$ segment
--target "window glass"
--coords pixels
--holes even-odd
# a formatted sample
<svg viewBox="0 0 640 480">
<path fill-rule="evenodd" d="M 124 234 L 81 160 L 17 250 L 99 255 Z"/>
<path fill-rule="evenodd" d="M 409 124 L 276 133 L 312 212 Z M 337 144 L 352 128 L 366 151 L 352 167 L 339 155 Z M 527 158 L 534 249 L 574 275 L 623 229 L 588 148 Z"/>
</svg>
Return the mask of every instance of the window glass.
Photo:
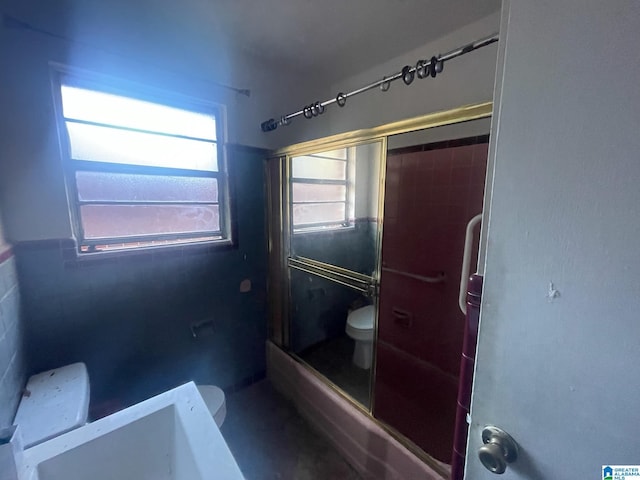
<svg viewBox="0 0 640 480">
<path fill-rule="evenodd" d="M 140 202 L 149 201 L 218 202 L 218 182 L 217 178 L 200 177 L 166 176 L 115 173 L 109 172 L 78 171 L 76 175 L 76 181 L 79 199 L 83 201 L 119 201 Z"/>
<path fill-rule="evenodd" d="M 67 122 L 67 129 L 69 136 L 72 158 L 78 160 L 124 164 L 198 170 L 218 171 L 216 143 L 173 137 L 78 123 Z"/>
<path fill-rule="evenodd" d="M 217 133 L 220 121 L 219 110 L 207 105 L 184 109 L 82 87 L 80 79 L 64 77 L 60 85 L 60 111 L 59 126 L 63 133 L 65 161 L 68 177 L 74 188 L 69 189 L 80 253 L 206 241 L 229 240 L 228 182 Z"/>
<path fill-rule="evenodd" d="M 324 203 L 320 204 L 293 204 L 293 219 L 294 225 L 299 226 L 314 224 L 341 223 L 345 221 L 345 216 L 346 210 L 345 203 Z"/>
<path fill-rule="evenodd" d="M 295 183 L 292 185 L 293 203 L 316 202 L 329 202 L 344 201 L 346 197 L 346 185 L 327 185 L 321 184 Z"/>
<path fill-rule="evenodd" d="M 84 205 L 80 207 L 83 220 L 84 234 L 86 239 L 107 239 L 115 237 L 132 237 L 144 235 L 157 235 L 180 234 L 192 232 L 202 233 L 216 231 L 220 229 L 218 205 Z"/>
<path fill-rule="evenodd" d="M 292 174 L 294 178 L 321 179 L 342 180 L 346 180 L 346 174 L 347 162 L 342 160 L 337 160 L 327 159 L 322 157 L 309 155 L 309 156 L 294 157 L 292 160 Z"/>
<path fill-rule="evenodd" d="M 346 227 L 350 225 L 349 217 L 353 209 L 349 186 L 354 181 L 355 171 L 349 157 L 348 148 L 337 149 L 316 154 L 299 156 L 291 158 L 291 203 L 292 221 L 294 233 L 312 229 L 332 229 Z"/>
<path fill-rule="evenodd" d="M 342 149 L 338 149 L 329 151 L 325 151 L 319 154 L 314 154 L 311 156 L 318 157 L 329 158 L 334 159 L 338 159 L 347 160 L 347 149 L 345 148 L 340 148 Z"/>
<path fill-rule="evenodd" d="M 292 168 L 298 158 L 300 162 L 309 162 L 309 169 L 314 168 L 313 161 L 322 166 L 323 162 L 341 162 L 344 166 L 344 174 L 333 178 L 321 177 L 322 168 L 318 169 L 318 178 L 302 178 L 293 174 L 294 169 L 290 168 L 287 212 L 291 226 L 290 253 L 293 258 L 313 260 L 369 276 L 374 274 L 377 263 L 377 247 L 379 235 L 379 216 L 378 212 L 380 183 L 384 153 L 382 148 L 383 142 L 375 140 L 369 143 L 364 143 L 324 152 L 290 157 Z"/>
<path fill-rule="evenodd" d="M 65 118 L 121 127 L 139 129 L 175 135 L 194 137 L 216 141 L 216 125 L 215 116 L 181 109 L 103 92 L 66 85 L 62 85 L 61 89 L 63 113 Z"/>
</svg>

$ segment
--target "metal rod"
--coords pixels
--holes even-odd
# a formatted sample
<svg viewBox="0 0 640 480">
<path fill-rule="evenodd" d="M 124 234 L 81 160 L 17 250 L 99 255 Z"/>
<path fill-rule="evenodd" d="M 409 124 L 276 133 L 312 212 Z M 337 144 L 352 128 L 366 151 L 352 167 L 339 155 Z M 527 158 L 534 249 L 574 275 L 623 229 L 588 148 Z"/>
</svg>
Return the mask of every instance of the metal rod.
<svg viewBox="0 0 640 480">
<path fill-rule="evenodd" d="M 76 171 L 102 173 L 111 173 L 127 175 L 135 175 L 158 176 L 168 177 L 175 176 L 199 178 L 210 178 L 221 179 L 225 176 L 224 172 L 205 170 L 196 170 L 168 167 L 164 167 L 145 165 L 121 164 L 71 158 L 72 162 L 71 170 Z"/>
<path fill-rule="evenodd" d="M 367 288 L 358 286 L 328 275 L 322 272 L 311 269 L 301 265 L 290 263 L 289 265 L 290 267 L 319 277 L 339 284 L 349 288 L 353 289 L 362 293 L 367 293 Z"/>
<path fill-rule="evenodd" d="M 174 134 L 161 131 L 155 131 L 131 127 L 122 126 L 91 121 L 78 119 L 67 117 L 62 117 L 66 123 L 71 123 L 102 128 L 106 128 L 114 130 L 158 136 L 208 143 L 212 144 L 216 144 L 218 143 L 217 139 L 209 139 L 200 137 L 196 137 L 178 134 Z"/>
<path fill-rule="evenodd" d="M 218 230 L 219 231 L 208 231 L 188 232 L 168 234 L 146 234 L 126 236 L 104 237 L 96 237 L 82 238 L 78 241 L 80 245 L 107 245 L 117 243 L 126 243 L 161 240 L 175 240 L 187 238 L 192 238 L 196 240 L 205 238 L 220 237 L 222 236 L 222 231 Z"/>
<path fill-rule="evenodd" d="M 359 283 L 364 285 L 366 287 L 374 281 L 370 278 L 366 277 L 364 279 L 358 276 L 352 275 L 348 270 L 333 268 L 327 269 L 317 266 L 312 265 L 314 264 L 306 265 L 305 266 L 305 262 L 291 257 L 289 259 L 289 264 L 293 266 L 295 265 L 304 267 L 316 271 L 324 271 L 325 275 L 336 276 L 350 282 L 355 284 Z"/>
<path fill-rule="evenodd" d="M 80 200 L 76 203 L 81 206 L 90 206 L 94 205 L 101 206 L 173 206 L 181 208 L 191 206 L 219 206 L 219 202 L 211 201 L 188 201 L 172 200 L 168 201 L 160 200 Z M 325 202 L 328 203 L 341 203 L 339 202 Z M 320 202 L 309 202 L 312 203 L 322 203 Z"/>
<path fill-rule="evenodd" d="M 348 269 L 305 257 L 295 256 L 295 258 L 291 257 L 294 260 L 303 264 L 308 264 L 312 267 L 318 268 L 332 272 L 342 273 L 342 276 L 353 278 L 357 281 L 367 284 L 374 282 L 374 278 L 372 276 L 353 271 Z"/>
<path fill-rule="evenodd" d="M 318 179 L 302 177 L 292 177 L 292 183 L 299 183 L 319 185 L 343 186 L 349 181 L 345 180 L 323 179 Z"/>
<path fill-rule="evenodd" d="M 422 67 L 426 69 L 432 70 L 439 64 L 466 54 L 496 42 L 500 39 L 497 32 L 490 35 L 450 51 L 444 54 L 432 57 L 430 59 L 420 60 L 413 66 L 407 66 L 400 71 L 369 84 L 347 93 L 340 93 L 334 98 L 326 100 L 322 102 L 316 102 L 304 107 L 299 110 L 289 114 L 281 116 L 279 120 L 273 118 L 266 121 L 261 124 L 262 131 L 267 132 L 275 130 L 279 126 L 288 125 L 293 119 L 299 116 L 305 116 L 305 118 L 313 118 L 323 113 L 326 107 L 336 103 L 340 106 L 344 106 L 347 99 L 378 87 L 385 86 L 384 91 L 388 90 L 388 85 L 392 82 L 401 79 L 407 75 L 411 77 L 411 82 L 418 68 L 418 64 L 422 63 Z"/>
<path fill-rule="evenodd" d="M 393 273 L 397 275 L 418 280 L 427 283 L 437 284 L 438 283 L 444 283 L 447 278 L 445 272 L 443 271 L 438 272 L 435 276 L 426 276 L 414 274 L 409 273 L 393 269 L 386 267 L 381 268 L 383 271 Z"/>
</svg>

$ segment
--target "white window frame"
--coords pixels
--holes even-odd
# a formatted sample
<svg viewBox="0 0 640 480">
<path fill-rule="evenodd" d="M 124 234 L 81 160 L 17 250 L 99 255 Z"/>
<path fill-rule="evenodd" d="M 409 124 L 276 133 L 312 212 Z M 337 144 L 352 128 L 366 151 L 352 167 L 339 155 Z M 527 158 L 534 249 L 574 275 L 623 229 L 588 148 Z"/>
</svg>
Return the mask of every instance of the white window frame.
<svg viewBox="0 0 640 480">
<path fill-rule="evenodd" d="M 232 211 L 228 163 L 227 159 L 226 112 L 224 105 L 218 104 L 128 82 L 57 64 L 51 64 L 51 75 L 54 104 L 61 156 L 67 189 L 68 206 L 79 255 L 138 251 L 149 249 L 179 247 L 208 244 L 224 246 L 233 245 L 235 236 L 231 215 Z M 215 116 L 218 172 L 199 170 L 111 163 L 72 159 L 69 137 L 63 113 L 61 87 L 64 83 L 79 87 L 195 112 L 204 113 Z M 85 239 L 80 208 L 87 203 L 79 199 L 75 175 L 77 171 L 92 171 L 167 176 L 206 177 L 217 178 L 220 231 L 117 236 L 97 239 Z M 194 205 L 198 202 L 189 201 L 181 202 L 177 200 L 172 204 Z M 122 202 L 123 205 L 131 205 L 137 202 Z M 163 134 L 172 137 L 180 137 L 176 135 Z"/>
</svg>

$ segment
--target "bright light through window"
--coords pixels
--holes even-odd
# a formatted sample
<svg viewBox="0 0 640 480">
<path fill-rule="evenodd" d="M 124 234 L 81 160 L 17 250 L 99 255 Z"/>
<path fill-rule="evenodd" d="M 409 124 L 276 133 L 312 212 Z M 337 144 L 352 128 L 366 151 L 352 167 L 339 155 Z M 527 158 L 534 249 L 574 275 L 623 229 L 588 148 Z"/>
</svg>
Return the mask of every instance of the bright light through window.
<svg viewBox="0 0 640 480">
<path fill-rule="evenodd" d="M 187 169 L 217 171 L 217 147 L 215 143 L 205 142 L 163 135 L 158 135 L 81 123 L 67 122 L 72 158 L 79 160 Z"/>
<path fill-rule="evenodd" d="M 63 114 L 65 118 L 87 121 L 128 128 L 141 129 L 155 132 L 192 137 L 216 141 L 216 125 L 214 116 L 153 103 L 107 93 L 70 86 L 62 85 L 61 90 L 63 109 Z"/>
<path fill-rule="evenodd" d="M 219 110 L 206 104 L 184 109 L 77 86 L 75 79 L 71 84 L 60 84 L 61 117 L 60 122 L 69 181 L 76 186 L 70 190 L 80 252 L 86 252 L 199 242 L 228 240 L 227 176 L 218 138 Z"/>
</svg>

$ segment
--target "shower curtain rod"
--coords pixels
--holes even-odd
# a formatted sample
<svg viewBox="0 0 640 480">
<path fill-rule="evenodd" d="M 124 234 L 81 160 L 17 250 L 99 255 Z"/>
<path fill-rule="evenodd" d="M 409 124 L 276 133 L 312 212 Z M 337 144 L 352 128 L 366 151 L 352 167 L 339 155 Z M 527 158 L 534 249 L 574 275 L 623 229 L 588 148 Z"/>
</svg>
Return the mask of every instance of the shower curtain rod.
<svg viewBox="0 0 640 480">
<path fill-rule="evenodd" d="M 391 82 L 401 79 L 406 85 L 410 85 L 416 76 L 421 79 L 430 76 L 434 78 L 443 71 L 444 62 L 471 52 L 498 41 L 499 36 L 498 32 L 437 56 L 433 56 L 429 59 L 418 60 L 415 66 L 406 65 L 402 70 L 362 87 L 347 93 L 338 93 L 336 97 L 325 101 L 312 103 L 295 112 L 281 116 L 278 121 L 273 118 L 261 123 L 262 132 L 269 132 L 274 130 L 279 126 L 285 126 L 290 124 L 292 119 L 301 115 L 308 119 L 315 117 L 323 113 L 326 107 L 335 103 L 340 107 L 344 107 L 348 98 L 378 87 L 383 91 L 388 91 Z"/>
</svg>

